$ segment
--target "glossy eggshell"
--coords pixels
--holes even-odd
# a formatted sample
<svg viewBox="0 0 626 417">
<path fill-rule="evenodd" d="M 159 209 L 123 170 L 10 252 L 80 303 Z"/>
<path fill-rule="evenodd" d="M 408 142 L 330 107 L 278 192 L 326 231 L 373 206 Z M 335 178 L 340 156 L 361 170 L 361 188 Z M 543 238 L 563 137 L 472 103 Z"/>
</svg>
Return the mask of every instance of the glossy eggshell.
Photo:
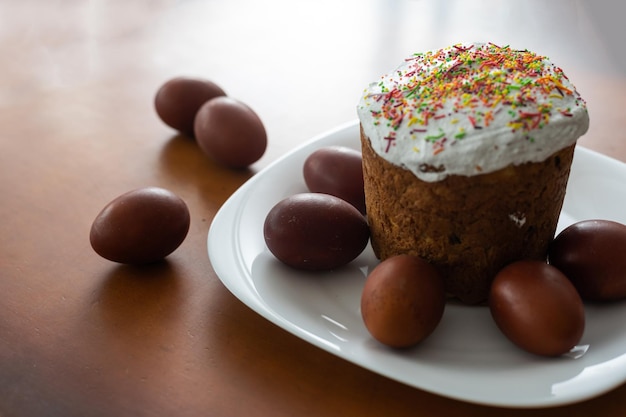
<svg viewBox="0 0 626 417">
<path fill-rule="evenodd" d="M 226 95 L 223 89 L 212 81 L 203 79 L 184 77 L 177 77 L 167 81 L 158 90 L 154 100 L 154 104 L 157 114 L 164 123 L 186 135 L 192 137 L 194 136 L 194 120 L 197 113 L 202 105 L 213 98 Z"/>
<path fill-rule="evenodd" d="M 584 300 L 591 301 L 612 301 L 626 298 L 626 225 L 617 222 L 605 220 L 585 220 L 574 224 L 561 231 L 553 241 L 549 250 L 549 262 L 564 273 L 572 282 Z"/>
<path fill-rule="evenodd" d="M 148 187 L 130 191 L 117 197 L 104 207 L 94 220 L 90 233 L 90 242 L 96 253 L 109 260 L 120 263 L 129 264 L 144 264 L 159 261 L 177 249 L 186 237 L 190 223 L 190 215 L 186 204 L 180 197 L 168 190 L 156 187 Z"/>
<path fill-rule="evenodd" d="M 361 313 L 365 326 L 374 338 L 385 345 L 397 348 L 406 348 L 415 345 L 423 340 L 433 332 L 440 322 L 444 312 L 446 299 L 443 278 L 435 267 L 423 259 L 406 255 L 399 255 L 385 259 L 368 274 L 361 298 Z"/>
<path fill-rule="evenodd" d="M 267 136 L 265 128 L 260 118 L 249 106 L 238 100 L 228 97 L 219 97 L 205 103 L 198 111 L 194 124 L 194 130 L 197 142 L 202 150 L 212 159 L 218 163 L 231 168 L 244 168 L 259 160 L 266 150 L 267 142 Z"/>
<path fill-rule="evenodd" d="M 548 356 L 558 356 L 571 350 L 580 340 L 583 334 L 585 325 L 584 305 L 578 293 L 570 281 L 557 268 L 540 261 L 517 261 L 503 268 L 495 277 L 489 295 L 489 308 L 496 324 L 506 337 L 523 350 L 537 355 Z"/>
<path fill-rule="evenodd" d="M 303 166 L 303 176 L 308 189 L 312 192 L 327 193 L 342 198 L 356 207 L 364 215 L 366 211 L 365 205 L 364 184 L 361 153 L 351 148 L 340 146 L 328 146 L 315 151 L 308 156 Z"/>
<path fill-rule="evenodd" d="M 340 198 L 325 194 L 315 193 L 302 193 L 285 198 L 274 206 L 267 215 L 264 224 L 264 239 L 269 250 L 277 259 L 294 268 L 305 270 L 328 270 L 340 267 L 352 261 L 364 250 L 369 240 L 369 229 L 365 217 L 354 207 Z"/>
</svg>

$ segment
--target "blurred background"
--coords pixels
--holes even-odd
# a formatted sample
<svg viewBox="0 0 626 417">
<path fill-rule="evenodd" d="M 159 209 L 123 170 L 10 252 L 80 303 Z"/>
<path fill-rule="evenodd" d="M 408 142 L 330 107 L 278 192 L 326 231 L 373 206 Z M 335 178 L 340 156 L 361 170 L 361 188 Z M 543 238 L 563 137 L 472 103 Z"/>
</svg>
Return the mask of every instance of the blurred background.
<svg viewBox="0 0 626 417">
<path fill-rule="evenodd" d="M 110 88 L 97 102 L 83 105 L 106 105 L 107 95 L 128 95 L 127 99 L 148 101 L 163 81 L 175 75 L 203 76 L 217 82 L 228 81 L 223 87 L 231 95 L 246 101 L 265 118 L 270 135 L 278 138 L 270 147 L 264 160 L 273 159 L 296 143 L 356 117 L 354 108 L 363 86 L 393 68 L 410 53 L 476 40 L 489 41 L 529 49 L 548 56 L 572 78 L 584 97 L 594 98 L 596 88 L 612 88 L 612 80 L 605 87 L 587 81 L 589 73 L 602 74 L 609 80 L 624 73 L 626 65 L 622 18 L 626 9 L 624 2 L 581 0 L 530 0 L 522 2 L 499 0 L 279 0 L 138 0 L 132 1 L 78 0 L 0 0 L 0 48 L 5 76 L 0 78 L 0 106 L 33 105 L 46 94 L 60 88 L 67 89 L 87 83 L 110 83 Z M 120 71 L 141 82 L 128 85 L 118 82 Z M 79 118 L 80 109 L 72 109 Z"/>
</svg>

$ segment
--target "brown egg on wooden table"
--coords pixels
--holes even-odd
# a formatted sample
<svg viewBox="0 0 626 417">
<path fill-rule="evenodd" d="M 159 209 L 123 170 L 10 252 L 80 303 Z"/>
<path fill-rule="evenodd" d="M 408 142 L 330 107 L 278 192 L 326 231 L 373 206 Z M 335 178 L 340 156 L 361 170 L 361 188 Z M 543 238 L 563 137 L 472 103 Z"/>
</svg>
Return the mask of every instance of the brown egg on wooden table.
<svg viewBox="0 0 626 417">
<path fill-rule="evenodd" d="M 184 240 L 188 232 L 190 224 L 190 216 L 187 205 L 180 197 L 168 190 L 157 187 L 146 187 L 124 193 L 107 204 L 97 216 L 92 224 L 90 232 L 90 242 L 93 249 L 102 257 L 115 262 L 127 264 L 146 264 L 161 260 L 173 252 Z"/>
<path fill-rule="evenodd" d="M 260 159 L 266 150 L 267 142 L 267 135 L 263 123 L 257 114 L 246 104 L 236 99 L 228 97 L 217 97 L 207 102 L 199 109 L 194 122 L 194 128 L 195 136 L 199 146 L 211 159 L 220 164 L 232 168 L 245 168 Z"/>
<path fill-rule="evenodd" d="M 167 81 L 158 90 L 154 100 L 154 104 L 157 114 L 164 123 L 173 128 L 190 137 L 194 137 L 194 122 L 196 114 L 203 104 L 213 98 L 226 95 L 223 89 L 212 81 L 203 79 L 186 77 L 177 77 Z"/>
</svg>

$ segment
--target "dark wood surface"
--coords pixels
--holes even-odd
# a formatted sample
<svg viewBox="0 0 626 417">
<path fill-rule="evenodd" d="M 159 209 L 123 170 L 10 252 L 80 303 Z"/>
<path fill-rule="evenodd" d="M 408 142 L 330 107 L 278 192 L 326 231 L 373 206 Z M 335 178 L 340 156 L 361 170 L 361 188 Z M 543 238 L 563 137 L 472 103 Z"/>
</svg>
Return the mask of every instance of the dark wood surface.
<svg viewBox="0 0 626 417">
<path fill-rule="evenodd" d="M 236 189 L 263 167 L 313 136 L 355 118 L 355 105 L 364 86 L 396 65 L 406 54 L 462 41 L 485 40 L 528 48 L 547 55 L 565 69 L 589 104 L 592 128 L 579 144 L 626 162 L 623 102 L 626 95 L 626 65 L 620 7 L 590 0 L 507 2 L 384 0 L 257 1 L 93 0 L 0 0 L 0 305 L 0 416 L 359 416 L 622 416 L 626 411 L 626 385 L 586 402 L 541 410 L 506 410 L 456 401 L 399 384 L 318 349 L 262 319 L 228 292 L 213 271 L 206 250 L 207 231 L 217 210 Z M 270 142 L 264 157 L 245 172 L 221 168 L 203 156 L 194 142 L 178 135 L 156 118 L 152 98 L 164 80 L 181 75 L 211 78 L 229 94 L 249 104 L 265 122 Z M 99 210 L 114 197 L 131 189 L 152 184 L 177 192 L 189 205 L 192 225 L 184 244 L 162 264 L 141 268 L 118 265 L 96 256 L 89 244 L 89 228 Z"/>
</svg>

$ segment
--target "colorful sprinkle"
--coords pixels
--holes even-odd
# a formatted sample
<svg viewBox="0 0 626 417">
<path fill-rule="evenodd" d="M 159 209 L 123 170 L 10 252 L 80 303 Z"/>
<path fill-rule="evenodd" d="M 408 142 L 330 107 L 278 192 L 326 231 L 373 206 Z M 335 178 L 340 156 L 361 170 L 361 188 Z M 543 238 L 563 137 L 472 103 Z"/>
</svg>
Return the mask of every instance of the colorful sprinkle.
<svg viewBox="0 0 626 417">
<path fill-rule="evenodd" d="M 411 135 L 424 135 L 423 139 L 431 143 L 433 154 L 439 154 L 456 141 L 465 138 L 470 132 L 458 127 L 428 133 L 429 123 L 456 125 L 463 119 L 469 130 L 486 128 L 493 124 L 500 111 L 510 118 L 505 123 L 510 130 L 526 132 L 529 140 L 533 141 L 531 132 L 542 128 L 548 124 L 555 115 L 572 117 L 572 109 L 563 109 L 551 104 L 578 93 L 566 86 L 567 79 L 560 68 L 554 66 L 544 57 L 525 50 L 515 50 L 507 46 L 501 47 L 492 43 L 472 45 L 455 45 L 439 50 L 415 54 L 406 60 L 407 64 L 395 73 L 399 78 L 395 80 L 384 78 L 379 82 L 380 92 L 366 97 L 381 103 L 381 111 L 372 112 L 375 121 L 384 121 L 394 133 L 405 124 L 414 128 L 410 130 Z M 385 138 L 387 153 L 394 144 L 395 134 Z M 581 107 L 586 104 L 580 99 Z M 453 140 L 447 141 L 446 135 Z"/>
</svg>

